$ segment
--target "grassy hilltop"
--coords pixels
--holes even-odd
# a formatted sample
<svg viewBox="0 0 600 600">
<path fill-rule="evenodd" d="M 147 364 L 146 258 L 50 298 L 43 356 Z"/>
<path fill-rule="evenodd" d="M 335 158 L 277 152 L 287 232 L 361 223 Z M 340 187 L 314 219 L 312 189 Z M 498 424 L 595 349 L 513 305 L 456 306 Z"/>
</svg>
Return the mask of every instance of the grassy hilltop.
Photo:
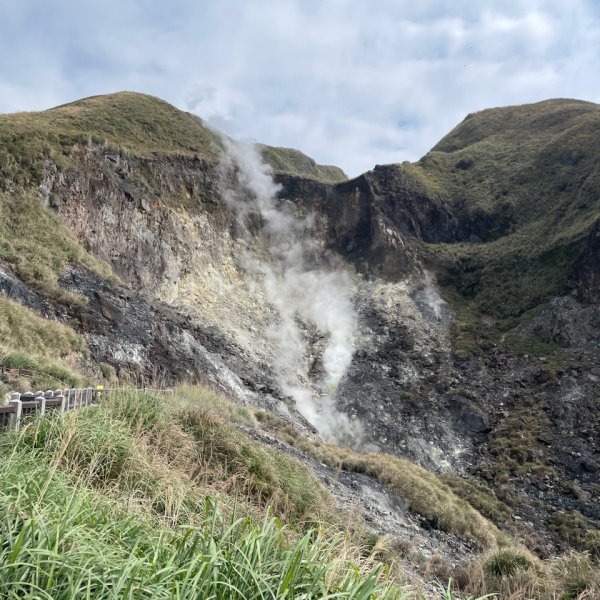
<svg viewBox="0 0 600 600">
<path fill-rule="evenodd" d="M 68 156 L 74 144 L 102 144 L 138 156 L 152 157 L 172 154 L 197 157 L 216 162 L 223 149 L 221 137 L 206 126 L 199 117 L 180 110 L 158 98 L 134 92 L 120 92 L 112 94 L 90 97 L 44 111 L 0 115 L 0 172 L 5 183 L 35 184 L 41 173 L 45 156 L 68 166 Z M 344 173 L 336 167 L 320 166 L 298 150 L 261 146 L 264 158 L 275 171 L 315 178 L 329 183 L 345 179 Z"/>
<path fill-rule="evenodd" d="M 463 298 L 475 300 L 479 309 L 501 318 L 517 316 L 547 299 L 568 289 L 568 272 L 600 214 L 600 105 L 572 100 L 550 100 L 535 104 L 486 110 L 469 116 L 410 169 L 438 192 L 438 200 L 468 223 L 468 239 L 430 247 L 431 252 Z"/>
</svg>

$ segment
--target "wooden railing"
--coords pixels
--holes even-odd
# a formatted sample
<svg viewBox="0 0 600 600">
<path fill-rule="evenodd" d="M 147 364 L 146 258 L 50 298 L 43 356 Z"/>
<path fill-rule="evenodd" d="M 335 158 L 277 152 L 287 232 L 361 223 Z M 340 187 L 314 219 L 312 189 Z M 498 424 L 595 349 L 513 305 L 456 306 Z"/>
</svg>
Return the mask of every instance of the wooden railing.
<svg viewBox="0 0 600 600">
<path fill-rule="evenodd" d="M 51 411 L 63 413 L 97 404 L 105 395 L 124 390 L 119 388 L 109 389 L 88 387 L 75 389 L 53 390 L 21 393 L 17 392 L 11 393 L 9 403 L 0 406 L 0 430 L 18 429 L 25 418 Z M 172 389 L 152 389 L 142 388 L 134 391 L 167 394 L 174 394 Z"/>
</svg>

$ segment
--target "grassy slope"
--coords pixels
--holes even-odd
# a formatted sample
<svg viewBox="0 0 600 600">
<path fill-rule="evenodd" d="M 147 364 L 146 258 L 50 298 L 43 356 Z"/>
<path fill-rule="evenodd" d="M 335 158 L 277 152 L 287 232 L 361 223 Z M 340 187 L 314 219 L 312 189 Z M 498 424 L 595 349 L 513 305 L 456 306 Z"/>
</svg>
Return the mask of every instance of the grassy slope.
<svg viewBox="0 0 600 600">
<path fill-rule="evenodd" d="M 170 399 L 124 391 L 95 407 L 52 418 L 47 417 L 26 423 L 19 433 L 0 434 L 0 537 L 9 543 L 0 544 L 0 596 L 8 598 L 228 598 L 325 598 L 329 592 L 337 598 L 405 598 L 407 593 L 389 580 L 366 544 L 359 548 L 361 527 L 348 531 L 335 514 L 332 499 L 311 473 L 294 458 L 258 444 L 235 426 L 257 427 L 259 413 L 229 403 L 205 388 L 183 387 Z M 519 549 L 506 548 L 485 556 L 458 575 L 457 585 L 474 594 L 503 590 L 502 598 L 575 598 L 582 590 L 594 594 L 599 585 L 596 566 L 587 555 L 569 555 L 545 565 Z M 329 463 L 341 459 L 356 465 L 357 455 L 337 455 L 338 449 L 315 447 Z M 480 526 L 485 521 L 465 503 L 462 509 Z M 372 462 L 372 455 L 362 455 L 362 461 Z M 438 596 L 450 600 L 452 592 Z"/>
<path fill-rule="evenodd" d="M 76 297 L 66 293 L 58 286 L 58 280 L 68 265 L 77 263 L 106 278 L 114 278 L 110 266 L 86 252 L 53 212 L 41 204 L 34 191 L 20 191 L 13 193 L 0 193 L 0 262 L 7 263 L 19 278 L 36 290 L 66 301 L 79 301 Z"/>
<path fill-rule="evenodd" d="M 57 419 L 40 419 L 25 426 L 18 435 L 0 435 L 0 537 L 10 543 L 0 545 L 0 593 L 1 597 L 122 598 L 322 598 L 331 592 L 337 598 L 400 598 L 401 591 L 385 581 L 381 567 L 363 556 L 344 533 L 335 534 L 309 522 L 326 515 L 330 504 L 326 491 L 297 461 L 257 445 L 211 409 L 216 398 L 188 388 L 179 395 L 168 418 L 160 398 L 124 393 L 96 408 L 79 411 Z M 251 414 L 230 408 L 229 418 L 252 420 Z M 289 524 L 285 526 L 266 511 L 268 505 Z"/>
<path fill-rule="evenodd" d="M 60 323 L 39 317 L 32 311 L 6 298 L 0 297 L 0 366 L 17 369 L 34 370 L 33 376 L 26 381 L 22 382 L 24 386 L 44 389 L 70 386 L 75 387 L 83 384 L 85 379 L 77 373 L 77 367 L 89 358 L 89 352 L 84 339 L 70 328 Z M 11 388 L 20 387 L 11 382 Z"/>
<path fill-rule="evenodd" d="M 585 102 L 566 100 L 552 100 L 536 104 L 487 110 L 469 116 L 413 167 L 442 191 L 440 199 L 456 211 L 461 208 L 475 220 L 484 224 L 478 234 L 485 244 L 450 244 L 433 246 L 429 249 L 464 298 L 476 300 L 479 309 L 500 317 L 516 316 L 566 289 L 566 273 L 579 251 L 591 226 L 600 217 L 600 106 Z"/>
<path fill-rule="evenodd" d="M 270 415 L 264 414 L 258 416 L 265 421 L 266 426 L 273 430 L 287 442 L 323 463 L 336 468 L 351 472 L 364 473 L 374 478 L 391 491 L 403 497 L 406 501 L 410 511 L 431 523 L 434 528 L 452 533 L 483 549 L 494 549 L 514 545 L 515 541 L 496 527 L 491 520 L 485 517 L 464 498 L 455 493 L 443 478 L 405 459 L 385 454 L 375 453 L 360 453 L 347 448 L 340 448 L 334 445 L 321 443 L 300 435 L 297 431 Z M 494 501 L 489 497 L 488 502 Z"/>
<path fill-rule="evenodd" d="M 311 158 L 299 151 L 291 148 L 285 148 L 260 145 L 261 154 L 264 161 L 271 165 L 275 173 L 297 175 L 328 183 L 337 183 L 348 179 L 343 170 L 335 166 L 323 165 L 319 165 Z"/>
</svg>

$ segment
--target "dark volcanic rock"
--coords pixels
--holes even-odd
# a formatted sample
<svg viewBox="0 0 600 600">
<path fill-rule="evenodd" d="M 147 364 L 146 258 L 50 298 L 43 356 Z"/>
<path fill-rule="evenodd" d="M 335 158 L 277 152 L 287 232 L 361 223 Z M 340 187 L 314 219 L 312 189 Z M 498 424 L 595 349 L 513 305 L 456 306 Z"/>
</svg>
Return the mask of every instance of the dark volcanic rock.
<svg viewBox="0 0 600 600">
<path fill-rule="evenodd" d="M 576 287 L 579 299 L 584 302 L 600 304 L 600 220 L 598 220 L 589 235 L 584 249 L 574 266 L 571 272 L 571 278 Z"/>
</svg>

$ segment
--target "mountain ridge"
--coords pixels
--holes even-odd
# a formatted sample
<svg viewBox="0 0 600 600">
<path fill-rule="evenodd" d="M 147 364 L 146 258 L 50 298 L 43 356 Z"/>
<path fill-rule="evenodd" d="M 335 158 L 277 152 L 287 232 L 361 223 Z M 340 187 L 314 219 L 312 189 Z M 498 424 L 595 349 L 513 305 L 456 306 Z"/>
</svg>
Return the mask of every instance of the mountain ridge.
<svg viewBox="0 0 600 600">
<path fill-rule="evenodd" d="M 273 149 L 273 210 L 279 210 L 305 257 L 306 272 L 344 273 L 355 312 L 356 327 L 350 366 L 333 391 L 336 411 L 364 427 L 354 451 L 373 449 L 414 462 L 436 474 L 463 499 L 488 511 L 490 520 L 542 557 L 573 547 L 595 553 L 600 529 L 599 507 L 592 500 L 599 490 L 600 457 L 598 420 L 600 323 L 598 224 L 600 220 L 600 151 L 596 135 L 598 105 L 560 100 L 519 107 L 491 109 L 467 118 L 418 162 L 382 165 L 350 180 L 291 149 Z M 360 485 L 380 522 L 388 511 L 401 538 L 415 530 L 422 545 L 459 563 L 475 552 L 466 543 L 453 555 L 438 515 L 428 513 L 416 521 L 404 522 L 408 491 L 397 490 L 386 497 L 364 473 L 386 473 L 373 456 L 316 445 L 316 427 L 302 414 L 276 369 L 279 350 L 272 340 L 273 325 L 281 322 L 281 311 L 262 285 L 269 267 L 281 267 L 271 243 L 276 234 L 256 203 L 255 192 L 243 187 L 240 164 L 222 168 L 219 141 L 193 117 L 155 99 L 137 94 L 91 98 L 32 115 L 0 116 L 0 292 L 21 306 L 5 305 L 12 316 L 2 324 L 3 365 L 34 358 L 52 375 L 62 366 L 74 375 L 100 381 L 204 381 L 237 403 L 268 412 L 272 428 L 253 435 L 296 456 L 316 452 L 310 464 L 318 470 L 319 456 L 337 466 L 349 487 Z M 328 395 L 321 385 L 327 335 L 313 323 L 297 317 L 303 371 L 292 370 L 297 383 L 319 400 Z M 64 338 L 79 340 L 70 352 L 56 353 L 56 364 L 49 366 L 53 343 L 41 335 L 39 357 L 28 344 L 26 357 L 19 351 L 19 323 L 33 313 L 68 326 Z M 330 482 L 342 502 L 349 488 Z M 537 129 L 524 128 L 519 121 L 538 118 Z M 104 116 L 88 105 L 109 102 Z M 485 124 L 513 120 L 515 128 Z M 180 135 L 182 122 L 194 127 Z"/>
<path fill-rule="evenodd" d="M 118 92 L 88 97 L 41 111 L 0 115 L 1 131 L 5 134 L 19 136 L 20 132 L 25 132 L 32 137 L 39 137 L 36 146 L 32 151 L 48 151 L 61 152 L 63 144 L 92 142 L 113 145 L 135 154 L 144 155 L 176 153 L 197 156 L 216 162 L 223 151 L 222 137 L 204 123 L 200 117 L 178 109 L 160 98 L 135 92 Z M 266 161 L 271 160 L 275 172 L 280 166 L 284 172 L 312 177 L 325 181 L 337 181 L 347 178 L 342 170 L 335 167 L 318 165 L 311 159 L 297 150 L 263 146 Z"/>
</svg>

